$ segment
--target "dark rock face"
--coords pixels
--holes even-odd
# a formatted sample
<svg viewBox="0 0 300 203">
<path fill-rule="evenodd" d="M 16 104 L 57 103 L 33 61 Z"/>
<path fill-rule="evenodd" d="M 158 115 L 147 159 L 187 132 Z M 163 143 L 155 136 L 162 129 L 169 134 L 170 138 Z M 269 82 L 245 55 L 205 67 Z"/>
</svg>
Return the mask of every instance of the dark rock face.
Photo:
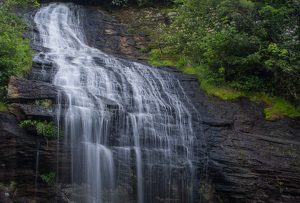
<svg viewBox="0 0 300 203">
<path fill-rule="evenodd" d="M 54 188 L 48 185 L 41 180 L 41 175 L 49 173 L 51 171 L 62 171 L 66 169 L 60 167 L 56 168 L 56 166 L 62 166 L 61 162 L 67 162 L 65 151 L 59 154 L 60 159 L 56 160 L 56 155 L 60 145 L 57 145 L 56 141 L 47 141 L 38 137 L 35 135 L 31 135 L 18 126 L 18 120 L 12 114 L 6 113 L 0 113 L 0 151 L 1 149 L 0 158 L 0 203 L 21 202 L 55 202 L 59 198 L 63 202 L 63 196 Z M 68 177 L 64 177 L 64 179 L 68 179 Z"/>
<path fill-rule="evenodd" d="M 198 156 L 200 160 L 207 155 L 208 182 L 205 186 L 205 189 L 200 188 L 206 200 L 213 202 L 226 202 L 230 203 L 237 202 L 300 202 L 300 121 L 289 119 L 284 119 L 272 122 L 265 120 L 263 112 L 264 105 L 251 102 L 244 97 L 235 102 L 226 102 L 214 97 L 207 96 L 204 92 L 199 89 L 197 79 L 192 76 L 184 75 L 176 70 L 169 67 L 160 67 L 166 71 L 170 71 L 174 73 L 180 81 L 183 88 L 200 114 L 200 119 L 201 123 L 195 123 L 195 128 L 200 132 L 204 132 L 206 143 L 202 144 L 202 139 L 198 139 Z M 203 171 L 199 171 L 198 177 L 203 176 Z M 206 164 L 200 161 L 199 164 Z"/>
<path fill-rule="evenodd" d="M 145 48 L 145 46 L 147 39 L 145 36 L 135 35 L 129 34 L 125 25 L 122 25 L 111 16 L 100 10 L 94 7 L 84 7 L 83 9 L 85 14 L 83 24 L 88 43 L 90 46 L 95 47 L 105 52 L 124 58 L 142 62 L 147 59 L 147 54 L 141 53 L 140 49 Z"/>
<path fill-rule="evenodd" d="M 58 94 L 57 88 L 52 85 L 49 83 L 47 83 L 39 81 L 32 80 L 28 80 L 24 78 L 11 77 L 8 86 L 8 100 L 11 101 L 23 101 L 27 100 L 44 99 L 50 99 L 55 100 Z"/>
<path fill-rule="evenodd" d="M 55 113 L 54 111 L 55 107 L 52 107 L 48 108 L 35 104 L 18 104 L 14 103 L 10 105 L 11 111 L 16 113 L 15 114 L 15 115 L 20 117 L 17 117 L 21 119 L 24 118 L 33 118 L 45 120 L 51 120 L 55 117 Z"/>
<path fill-rule="evenodd" d="M 266 121 L 262 113 L 262 106 L 252 103 L 245 99 L 242 99 L 234 103 L 224 102 L 209 98 L 200 100 L 205 102 L 208 108 L 215 117 L 234 121 L 232 126 L 213 126 L 208 124 L 206 134 L 207 146 L 207 150 L 209 158 L 209 175 L 216 192 L 222 195 L 224 202 L 300 202 L 300 137 L 299 139 L 300 131 L 299 122 L 289 119 L 285 119 L 274 122 Z"/>
</svg>

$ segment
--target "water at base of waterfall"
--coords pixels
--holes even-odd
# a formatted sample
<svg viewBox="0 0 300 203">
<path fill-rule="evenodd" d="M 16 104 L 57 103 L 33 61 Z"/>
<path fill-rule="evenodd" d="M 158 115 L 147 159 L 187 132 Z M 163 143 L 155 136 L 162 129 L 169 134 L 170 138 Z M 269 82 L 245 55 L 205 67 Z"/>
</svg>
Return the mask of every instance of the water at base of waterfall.
<svg viewBox="0 0 300 203">
<path fill-rule="evenodd" d="M 53 3 L 41 7 L 37 12 L 34 19 L 39 32 L 39 36 L 42 46 L 47 48 L 47 52 L 42 54 L 42 60 L 56 64 L 57 70 L 52 83 L 63 90 L 58 96 L 57 121 L 63 129 L 65 142 L 70 146 L 71 172 L 71 182 L 73 186 L 73 194 L 72 199 L 76 202 L 90 202 L 94 203 L 113 202 L 193 202 L 193 192 L 200 188 L 195 188 L 194 181 L 195 167 L 193 163 L 193 148 L 195 137 L 192 125 L 192 119 L 191 106 L 179 81 L 170 73 L 137 63 L 115 58 L 87 45 L 81 22 L 83 13 L 80 7 L 72 4 Z"/>
</svg>

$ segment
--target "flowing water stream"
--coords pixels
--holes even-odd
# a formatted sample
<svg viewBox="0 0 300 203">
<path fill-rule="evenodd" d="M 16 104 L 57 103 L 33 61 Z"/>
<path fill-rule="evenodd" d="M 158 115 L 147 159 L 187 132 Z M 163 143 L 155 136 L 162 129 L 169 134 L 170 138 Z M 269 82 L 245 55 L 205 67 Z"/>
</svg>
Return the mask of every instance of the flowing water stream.
<svg viewBox="0 0 300 203">
<path fill-rule="evenodd" d="M 58 97 L 57 120 L 64 132 L 65 143 L 70 146 L 71 172 L 71 181 L 73 188 L 73 198 L 75 202 L 90 202 L 94 203 L 113 202 L 193 202 L 193 193 L 200 188 L 195 187 L 195 171 L 194 156 L 195 134 L 192 126 L 193 108 L 180 83 L 171 73 L 137 63 L 116 58 L 87 45 L 81 21 L 83 14 L 79 6 L 71 4 L 54 3 L 41 7 L 36 14 L 34 20 L 37 26 L 42 46 L 49 50 L 43 54 L 43 60 L 53 62 L 57 68 L 53 83 L 63 90 Z"/>
</svg>

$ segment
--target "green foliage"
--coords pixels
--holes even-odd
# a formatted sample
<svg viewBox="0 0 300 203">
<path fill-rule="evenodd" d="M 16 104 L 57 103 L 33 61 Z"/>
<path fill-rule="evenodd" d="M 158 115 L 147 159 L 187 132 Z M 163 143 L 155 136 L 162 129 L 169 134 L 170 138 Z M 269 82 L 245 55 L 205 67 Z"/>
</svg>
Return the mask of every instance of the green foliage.
<svg viewBox="0 0 300 203">
<path fill-rule="evenodd" d="M 44 99 L 40 100 L 36 100 L 35 103 L 37 105 L 44 107 L 45 109 L 49 109 L 53 104 L 52 100 L 48 99 Z"/>
<path fill-rule="evenodd" d="M 0 102 L 0 112 L 8 112 L 8 108 L 6 104 L 2 102 Z"/>
<path fill-rule="evenodd" d="M 300 1 L 240 0 L 177 0 L 177 15 L 170 26 L 165 28 L 165 34 L 163 34 L 157 43 L 163 45 L 162 51 L 163 55 L 184 57 L 189 63 L 185 66 L 194 67 L 204 66 L 208 75 L 215 79 L 216 83 L 210 81 L 209 84 L 217 87 L 227 86 L 235 91 L 250 92 L 263 92 L 273 95 L 279 95 L 296 103 L 300 103 L 300 20 L 299 16 L 300 8 Z M 151 57 L 159 58 L 155 54 Z M 156 61 L 150 58 L 150 62 Z M 196 67 L 195 72 L 200 71 Z M 206 87 L 206 84 L 201 85 Z"/>
<path fill-rule="evenodd" d="M 48 139 L 53 139 L 57 138 L 57 134 L 58 130 L 56 126 L 55 126 L 53 122 L 44 121 L 32 120 L 24 120 L 20 122 L 20 126 L 23 128 L 35 128 L 36 131 L 39 136 L 42 136 Z"/>
<path fill-rule="evenodd" d="M 162 58 L 162 54 L 160 50 L 158 49 L 152 49 L 149 57 L 148 60 L 149 63 L 154 66 L 170 66 L 175 65 L 173 61 L 174 60 L 171 60 L 167 58 Z"/>
<path fill-rule="evenodd" d="M 0 97 L 4 98 L 6 90 L 6 86 L 9 76 L 14 75 L 21 75 L 27 72 L 31 67 L 32 54 L 30 47 L 29 40 L 23 38 L 23 34 L 25 30 L 25 23 L 15 14 L 14 9 L 15 7 L 20 6 L 37 5 L 36 0 L 3 0 L 0 4 L 0 68 Z"/>
<path fill-rule="evenodd" d="M 44 182 L 49 185 L 49 186 L 54 185 L 56 177 L 56 174 L 54 172 L 50 172 L 47 174 L 40 175 L 41 178 L 43 182 Z"/>
<path fill-rule="evenodd" d="M 275 120 L 283 117 L 300 118 L 300 107 L 296 107 L 289 102 L 281 98 L 277 97 L 272 97 L 271 103 L 270 107 L 268 107 L 264 110 L 265 116 L 266 114 L 266 119 L 271 120 Z"/>
<path fill-rule="evenodd" d="M 145 47 L 141 48 L 138 50 L 142 53 L 148 53 L 149 51 L 149 49 L 147 48 L 143 48 Z"/>
</svg>

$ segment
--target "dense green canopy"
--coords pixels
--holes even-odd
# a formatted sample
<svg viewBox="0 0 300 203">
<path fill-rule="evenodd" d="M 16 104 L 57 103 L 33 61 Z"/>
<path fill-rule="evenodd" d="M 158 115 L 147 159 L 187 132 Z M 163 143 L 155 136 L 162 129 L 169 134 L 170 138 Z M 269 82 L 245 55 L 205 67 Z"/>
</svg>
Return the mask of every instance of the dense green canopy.
<svg viewBox="0 0 300 203">
<path fill-rule="evenodd" d="M 165 49 L 174 54 L 183 55 L 194 65 L 203 65 L 206 67 L 217 83 L 225 83 L 234 88 L 245 91 L 262 91 L 276 95 L 280 95 L 298 102 L 300 101 L 300 1 L 296 0 L 288 0 L 284 1 L 280 0 L 175 0 L 179 6 L 177 10 L 178 14 L 168 31 L 164 36 L 162 40 L 165 44 Z"/>
</svg>

